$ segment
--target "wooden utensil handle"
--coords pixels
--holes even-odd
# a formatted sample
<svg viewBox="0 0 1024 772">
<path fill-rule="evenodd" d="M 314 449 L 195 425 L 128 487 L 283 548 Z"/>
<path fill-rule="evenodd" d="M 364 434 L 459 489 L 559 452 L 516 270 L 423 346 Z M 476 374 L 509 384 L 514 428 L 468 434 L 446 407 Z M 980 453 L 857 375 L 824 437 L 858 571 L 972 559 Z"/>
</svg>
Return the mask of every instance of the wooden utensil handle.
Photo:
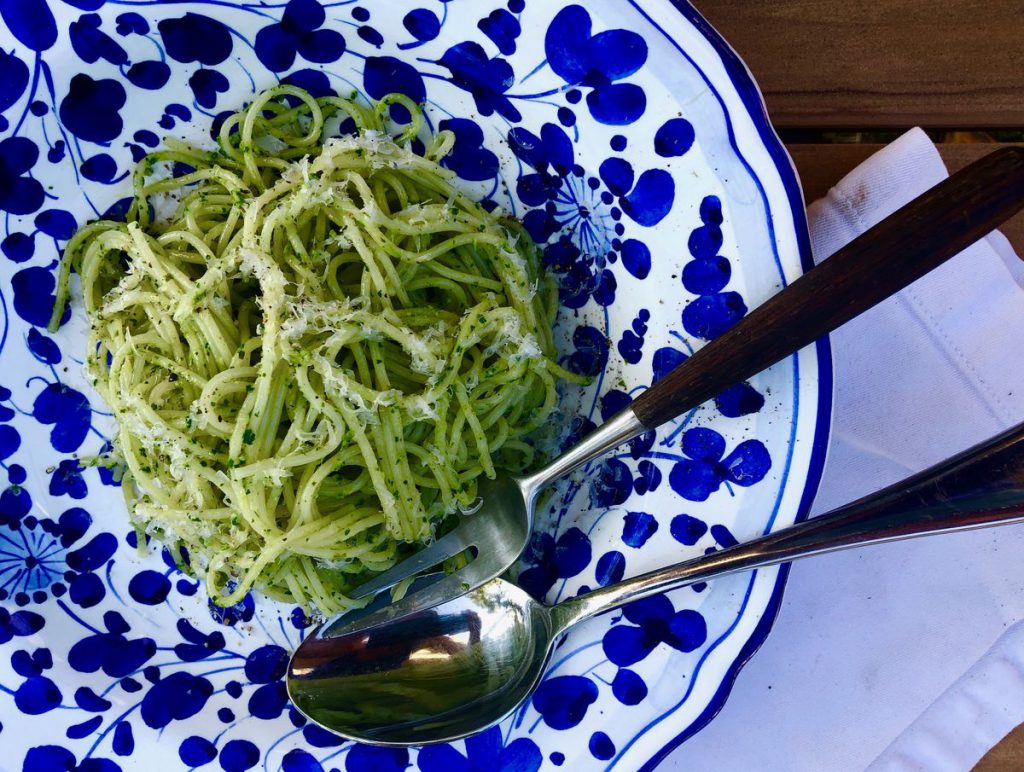
<svg viewBox="0 0 1024 772">
<path fill-rule="evenodd" d="M 1024 148 L 1002 148 L 967 166 L 870 229 L 744 317 L 648 389 L 632 403 L 632 410 L 646 428 L 652 429 L 706 401 L 728 387 L 745 380 L 818 339 L 897 292 L 990 232 L 1024 207 Z"/>
<path fill-rule="evenodd" d="M 553 607 L 556 629 L 562 629 L 582 619 L 660 593 L 731 574 L 776 565 L 809 556 L 931 534 L 945 533 L 1024 522 L 1024 423 L 1000 435 L 887 488 L 809 520 L 673 566 L 664 567 L 576 597 Z"/>
</svg>

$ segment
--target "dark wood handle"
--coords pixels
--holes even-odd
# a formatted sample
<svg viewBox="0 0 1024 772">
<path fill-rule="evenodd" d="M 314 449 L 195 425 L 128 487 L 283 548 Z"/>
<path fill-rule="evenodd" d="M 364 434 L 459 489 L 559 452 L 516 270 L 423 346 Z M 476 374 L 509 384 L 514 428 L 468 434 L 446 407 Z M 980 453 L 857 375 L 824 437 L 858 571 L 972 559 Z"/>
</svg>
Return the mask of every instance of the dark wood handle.
<svg viewBox="0 0 1024 772">
<path fill-rule="evenodd" d="M 961 170 L 876 225 L 782 290 L 653 385 L 632 403 L 632 409 L 646 428 L 653 428 L 680 415 L 808 345 L 897 292 L 992 231 L 1024 207 L 1024 148 L 1013 147 L 995 151 Z"/>
<path fill-rule="evenodd" d="M 743 571 L 747 571 L 835 551 L 927 535 L 1024 522 L 1024 423 L 936 466 L 840 508 L 786 528 L 690 560 L 627 579 L 562 602 L 551 609 L 558 629 L 562 629 L 582 619 L 653 595 Z"/>
</svg>

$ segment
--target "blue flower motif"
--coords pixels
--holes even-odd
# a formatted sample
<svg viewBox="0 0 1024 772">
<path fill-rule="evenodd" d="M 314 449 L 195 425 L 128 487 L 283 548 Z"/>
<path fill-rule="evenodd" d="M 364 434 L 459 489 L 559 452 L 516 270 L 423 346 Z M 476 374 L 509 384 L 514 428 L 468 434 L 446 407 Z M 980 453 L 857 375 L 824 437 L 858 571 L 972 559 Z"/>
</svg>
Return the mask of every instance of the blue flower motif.
<svg viewBox="0 0 1024 772">
<path fill-rule="evenodd" d="M 167 63 L 156 60 L 144 60 L 133 64 L 126 72 L 127 79 L 137 87 L 149 90 L 156 90 L 161 88 L 170 80 L 171 70 Z"/>
<path fill-rule="evenodd" d="M 484 138 L 483 131 L 477 123 L 467 119 L 454 118 L 442 120 L 439 125 L 439 129 L 451 131 L 455 136 L 455 143 L 453 149 L 442 161 L 442 165 L 453 170 L 461 178 L 468 181 L 481 181 L 493 179 L 498 171 L 499 164 L 497 156 L 484 146 Z"/>
<path fill-rule="evenodd" d="M 146 35 L 150 29 L 148 22 L 143 16 L 135 12 L 126 12 L 119 14 L 116 18 L 116 32 L 122 36 L 127 36 L 131 34 Z"/>
<path fill-rule="evenodd" d="M 563 275 L 560 300 L 570 308 L 580 308 L 603 286 L 609 303 L 614 294 L 611 275 L 602 273 L 605 256 L 612 248 L 611 227 L 613 218 L 593 180 L 584 180 L 583 170 L 575 163 L 572 142 L 561 127 L 548 123 L 542 126 L 539 137 L 521 126 L 508 131 L 508 141 L 512 153 L 535 172 L 521 175 L 517 183 L 517 194 L 525 205 L 533 207 L 523 218 L 524 225 L 537 243 L 549 242 L 554 233 L 562 236 L 545 248 L 545 263 L 556 272 Z"/>
<path fill-rule="evenodd" d="M 25 757 L 23 767 L 23 772 L 35 772 L 39 770 L 53 771 L 76 770 L 92 772 L 120 772 L 121 767 L 109 759 L 93 756 L 83 760 L 82 764 L 78 765 L 75 755 L 70 750 L 58 745 L 43 745 L 30 748 Z"/>
<path fill-rule="evenodd" d="M 606 633 L 602 641 L 603 650 L 610 661 L 621 667 L 627 667 L 646 658 L 658 644 L 664 643 L 680 651 L 691 652 L 703 645 L 707 638 L 707 627 L 703 616 L 695 610 L 686 609 L 676 612 L 671 601 L 664 594 L 628 604 L 623 610 L 623 616 L 631 625 L 618 624 L 611 627 Z"/>
<path fill-rule="evenodd" d="M 25 637 L 33 635 L 43 628 L 45 624 L 45 618 L 34 612 L 22 610 L 11 613 L 4 607 L 0 605 L 0 644 L 4 644 L 16 637 Z"/>
<path fill-rule="evenodd" d="M 211 109 L 215 107 L 218 93 L 226 93 L 230 85 L 226 76 L 216 70 L 201 68 L 192 75 L 189 80 L 189 85 L 195 95 L 197 103 L 204 108 Z"/>
<path fill-rule="evenodd" d="M 590 505 L 596 509 L 605 509 L 625 503 L 632 491 L 633 483 L 633 478 L 628 465 L 617 459 L 607 459 L 600 464 L 591 483 L 590 492 Z"/>
<path fill-rule="evenodd" d="M 62 695 L 56 684 L 49 678 L 39 675 L 27 677 L 14 693 L 15 706 L 21 712 L 28 715 L 41 715 L 57 708 L 61 703 Z"/>
<path fill-rule="evenodd" d="M 587 103 L 592 115 L 600 122 L 612 125 L 625 125 L 635 122 L 646 110 L 646 98 L 643 89 L 636 85 L 616 82 L 633 74 L 646 62 L 648 51 L 644 38 L 633 31 L 618 29 L 592 35 L 592 20 L 586 9 L 578 4 L 563 8 L 555 17 L 545 33 L 545 48 L 550 66 L 568 85 L 590 87 Z"/>
<path fill-rule="evenodd" d="M 227 59 L 232 50 L 231 32 L 221 21 L 204 15 L 188 12 L 183 17 L 162 20 L 157 25 L 167 53 L 172 59 L 184 63 L 196 62 L 209 67 L 219 64 Z"/>
<path fill-rule="evenodd" d="M 13 464 L 7 469 L 11 485 L 0 494 L 0 525 L 12 531 L 12 537 L 0 540 L 0 601 L 12 597 L 16 604 L 42 603 L 51 595 L 61 598 L 67 591 L 72 602 L 83 607 L 95 606 L 105 595 L 104 585 L 94 572 L 104 566 L 116 550 L 117 542 L 113 535 L 101 533 L 79 549 L 68 552 L 87 532 L 92 522 L 89 512 L 79 507 L 70 507 L 56 519 L 40 518 L 30 514 L 33 499 L 23 486 L 27 475 L 21 465 Z M 3 406 L 0 421 L 10 420 L 9 409 Z M 9 426 L 0 425 L 0 442 Z M 9 392 L 2 388 L 0 395 L 9 398 Z"/>
<path fill-rule="evenodd" d="M 15 650 L 10 658 L 12 669 L 22 677 L 29 678 L 41 675 L 45 671 L 53 668 L 53 659 L 50 650 L 46 648 L 40 648 L 31 653 L 24 649 Z"/>
<path fill-rule="evenodd" d="M 14 530 L 20 527 L 21 522 L 31 509 L 32 501 L 30 494 L 22 485 L 25 480 L 24 474 L 19 474 L 17 478 L 11 477 L 12 484 L 0 494 L 0 525 L 4 525 Z M 18 465 L 12 465 L 20 470 L 23 469 Z"/>
<path fill-rule="evenodd" d="M 731 267 L 728 259 L 718 254 L 723 242 L 721 226 L 723 220 L 721 200 L 716 196 L 707 196 L 702 201 L 700 208 L 701 225 L 692 231 L 688 241 L 688 248 L 693 258 L 684 267 L 681 277 L 684 288 L 699 296 L 688 303 L 682 314 L 682 324 L 687 333 L 706 340 L 713 339 L 729 328 L 745 315 L 747 310 L 742 298 L 736 291 L 723 291 L 731 276 Z"/>
<path fill-rule="evenodd" d="M 608 342 L 602 331 L 588 325 L 579 325 L 573 333 L 573 344 L 575 349 L 568 359 L 567 368 L 581 375 L 594 376 L 604 371 L 607 364 L 608 356 Z"/>
<path fill-rule="evenodd" d="M 675 186 L 671 174 L 659 169 L 647 170 L 637 179 L 630 164 L 621 158 L 607 159 L 599 168 L 600 177 L 586 177 L 583 169 L 575 163 L 572 142 L 561 127 L 547 122 L 538 136 L 519 126 L 508 132 L 509 146 L 518 159 L 535 171 L 521 175 L 517 183 L 517 194 L 523 203 L 531 208 L 523 217 L 524 225 L 535 241 L 545 245 L 544 263 L 560 277 L 560 302 L 568 308 L 581 308 L 592 298 L 600 305 L 608 306 L 614 301 L 617 284 L 614 274 L 605 267 L 607 261 L 616 259 L 612 253 L 619 253 L 627 270 L 638 278 L 645 278 L 650 271 L 650 252 L 642 242 L 632 239 L 622 242 L 616 237 L 624 232 L 623 224 L 617 222 L 624 213 L 640 225 L 651 227 L 664 219 L 674 202 Z M 617 196 L 620 208 L 611 207 Z M 601 190 L 602 181 L 608 190 Z"/>
<path fill-rule="evenodd" d="M 306 68 L 297 70 L 282 78 L 282 83 L 303 88 L 316 98 L 338 95 L 331 86 L 328 78 L 322 71 Z M 355 130 L 355 123 L 350 119 L 346 119 L 339 128 L 340 134 Z"/>
<path fill-rule="evenodd" d="M 173 721 L 186 719 L 200 712 L 213 692 L 213 685 L 208 679 L 187 672 L 179 671 L 162 678 L 153 685 L 146 694 L 141 703 L 141 717 L 148 728 L 163 729 Z M 125 651 L 125 656 L 131 659 L 133 667 L 122 675 L 135 670 L 155 652 L 156 647 L 152 640 L 147 638 L 139 640 L 147 642 L 145 646 L 136 646 L 132 652 Z M 120 666 L 118 671 L 124 671 L 126 667 Z M 125 650 L 125 644 L 121 643 L 120 648 Z M 143 658 L 143 653 L 153 651 Z M 228 743 L 222 751 L 227 751 Z"/>
<path fill-rule="evenodd" d="M 524 204 L 533 207 L 540 206 L 557 198 L 565 179 L 573 168 L 574 153 L 571 141 L 562 128 L 549 122 L 541 127 L 540 137 L 521 127 L 512 128 L 508 133 L 508 145 L 515 155 L 536 171 L 521 176 L 517 182 L 517 194 Z"/>
<path fill-rule="evenodd" d="M 345 760 L 345 772 L 400 772 L 408 767 L 409 753 L 407 749 L 401 748 L 393 748 L 356 744 L 348 753 Z"/>
<path fill-rule="evenodd" d="M 191 736 L 186 738 L 180 743 L 178 753 L 180 760 L 189 767 L 198 767 L 210 762 L 217 756 L 217 748 L 213 743 L 203 737 Z"/>
<path fill-rule="evenodd" d="M 657 532 L 659 525 L 657 519 L 649 513 L 641 512 L 628 512 L 624 517 L 624 521 L 621 539 L 626 545 L 635 548 L 640 548 Z"/>
<path fill-rule="evenodd" d="M 275 73 L 291 68 L 297 53 L 310 62 L 322 63 L 334 62 L 342 56 L 347 45 L 341 34 L 332 29 L 320 29 L 325 20 L 325 11 L 317 0 L 289 0 L 280 22 L 269 25 L 260 30 L 255 39 L 255 50 L 261 62 Z"/>
<path fill-rule="evenodd" d="M 516 41 L 521 33 L 521 26 L 517 18 L 507 10 L 502 7 L 493 11 L 478 23 L 478 27 L 496 46 L 503 55 L 510 56 L 516 52 Z"/>
<path fill-rule="evenodd" d="M 424 102 L 426 97 L 426 89 L 421 75 L 412 65 L 394 57 L 386 56 L 382 57 L 367 57 L 364 67 L 364 85 L 368 94 L 375 99 L 380 99 L 390 93 L 400 93 L 410 98 L 413 102 L 420 103 Z M 400 122 L 408 122 L 411 117 L 404 106 L 395 104 L 391 108 L 391 117 Z"/>
<path fill-rule="evenodd" d="M 255 614 L 255 603 L 251 593 L 247 593 L 239 602 L 231 606 L 223 606 L 216 604 L 211 600 L 207 604 L 210 615 L 217 622 L 230 628 L 241 622 L 250 622 Z"/>
<path fill-rule="evenodd" d="M 71 80 L 69 91 L 60 104 L 59 111 L 61 122 L 66 128 L 81 139 L 102 144 L 108 143 L 119 136 L 123 127 L 123 121 L 119 112 L 126 102 L 126 93 L 122 84 L 112 79 L 95 80 L 86 74 L 77 74 Z"/>
<path fill-rule="evenodd" d="M 413 9 L 403 19 L 403 25 L 417 42 L 401 44 L 399 48 L 406 49 L 413 48 L 437 38 L 440 33 L 442 23 L 434 12 L 427 9 Z"/>
<path fill-rule="evenodd" d="M 164 602 L 170 592 L 171 584 L 167 576 L 161 572 L 150 570 L 143 570 L 133 576 L 129 583 L 128 591 L 133 600 L 142 605 L 157 605 Z"/>
<path fill-rule="evenodd" d="M 155 641 L 147 637 L 130 639 L 125 635 L 131 628 L 121 615 L 113 611 L 109 611 L 102 615 L 107 633 L 97 633 L 81 639 L 72 646 L 68 654 L 68 663 L 77 671 L 85 673 L 101 671 L 110 677 L 121 678 L 134 672 L 155 655 L 157 648 Z"/>
<path fill-rule="evenodd" d="M 12 597 L 21 605 L 26 605 L 29 601 L 42 602 L 48 598 L 47 590 L 52 588 L 55 593 L 64 594 L 63 573 L 66 569 L 65 560 L 66 549 L 57 535 L 37 523 L 32 523 L 35 527 L 26 526 L 19 528 L 16 538 L 0 541 L 0 601 Z"/>
<path fill-rule="evenodd" d="M 598 699 L 598 688 L 588 677 L 569 675 L 545 679 L 536 690 L 532 698 L 532 704 L 549 727 L 558 730 L 569 729 L 579 724 L 585 716 L 589 707 Z"/>
<path fill-rule="evenodd" d="M 670 524 L 670 533 L 675 540 L 687 546 L 694 546 L 708 532 L 708 526 L 704 521 L 687 514 L 681 514 L 674 517 Z"/>
<path fill-rule="evenodd" d="M 82 393 L 60 382 L 48 383 L 36 398 L 33 405 L 33 415 L 40 423 L 53 425 L 50 435 L 50 441 L 53 448 L 62 453 L 71 453 L 77 451 L 84 441 L 90 429 L 92 413 L 88 400 Z M 61 465 L 65 479 L 61 484 L 65 485 L 65 491 L 77 499 L 81 497 L 71 493 L 71 485 L 75 485 L 67 475 L 74 474 L 69 463 L 65 460 Z M 81 484 L 84 491 L 84 481 Z"/>
<path fill-rule="evenodd" d="M 0 461 L 5 460 L 11 456 L 18 450 L 21 445 L 21 438 L 19 432 L 12 426 L 4 425 L 0 427 Z"/>
<path fill-rule="evenodd" d="M 47 209 L 38 213 L 34 219 L 34 224 L 39 231 L 57 240 L 69 240 L 77 228 L 77 222 L 71 213 L 61 209 Z"/>
<path fill-rule="evenodd" d="M 695 139 L 695 132 L 691 123 L 684 118 L 678 117 L 667 120 L 659 129 L 655 136 L 654 145 L 656 153 L 661 156 L 669 158 L 682 156 L 689 150 Z"/>
<path fill-rule="evenodd" d="M 737 445 L 733 451 L 723 458 L 726 447 L 725 440 L 719 433 L 707 428 L 696 428 L 685 431 L 682 440 L 682 451 L 687 458 L 674 464 L 669 475 L 669 482 L 674 491 L 687 500 L 704 501 L 726 481 L 744 487 L 751 486 L 763 479 L 771 467 L 771 459 L 763 443 L 758 440 L 746 440 Z"/>
<path fill-rule="evenodd" d="M 62 460 L 52 474 L 49 486 L 50 495 L 56 496 L 67 495 L 75 499 L 84 499 L 88 492 L 87 487 L 82 474 L 83 468 L 76 458 Z"/>
<path fill-rule="evenodd" d="M 592 560 L 592 547 L 589 537 L 578 528 L 572 527 L 558 537 L 557 542 L 549 533 L 539 533 L 532 536 L 523 560 L 532 565 L 520 573 L 518 581 L 521 587 L 535 597 L 543 598 L 559 578 L 570 578 L 578 575 L 584 571 Z"/>
<path fill-rule="evenodd" d="M 662 481 L 662 474 L 658 467 L 647 459 L 639 460 L 637 467 L 638 474 L 634 480 L 634 491 L 639 495 L 643 495 L 658 488 Z"/>
<path fill-rule="evenodd" d="M 69 34 L 73 49 L 80 59 L 88 63 L 95 63 L 101 58 L 116 66 L 121 66 L 128 63 L 128 56 L 124 49 L 108 35 L 100 30 L 101 22 L 100 16 L 94 13 L 84 14 L 70 25 Z"/>
<path fill-rule="evenodd" d="M 496 113 L 510 121 L 517 122 L 523 117 L 505 94 L 514 82 L 515 74 L 513 68 L 501 57 L 488 58 L 483 48 L 478 43 L 467 41 L 450 47 L 437 62 L 451 71 L 451 83 L 471 93 L 478 109 L 483 116 L 489 116 Z"/>
<path fill-rule="evenodd" d="M 16 103 L 27 87 L 29 79 L 29 71 L 27 65 L 12 52 L 8 53 L 0 49 L 0 114 Z M 7 120 L 0 115 L 0 131 L 5 130 L 8 125 Z"/>
<path fill-rule="evenodd" d="M 518 772 L 534 772 L 542 765 L 543 757 L 536 743 L 527 738 L 518 738 L 505 746 L 499 727 L 493 727 L 465 740 L 465 756 L 450 745 L 434 745 L 425 747 L 418 753 L 417 762 L 421 772 L 472 772 L 490 770 L 514 770 Z"/>
<path fill-rule="evenodd" d="M 30 3 L 23 0 L 0 0 L 0 17 L 17 40 L 30 49 L 41 52 L 50 48 L 57 40 L 57 29 L 55 19 L 46 2 Z"/>
<path fill-rule="evenodd" d="M 644 338 L 647 332 L 647 323 L 650 319 L 650 312 L 646 309 L 641 309 L 637 317 L 633 320 L 629 329 L 624 330 L 616 348 L 626 363 L 637 364 L 641 361 Z"/>
<path fill-rule="evenodd" d="M 14 215 L 24 215 L 32 213 L 42 206 L 44 199 L 43 187 L 38 181 L 27 175 L 38 160 L 38 148 L 31 140 L 23 137 L 9 137 L 0 142 L 0 209 Z"/>
<path fill-rule="evenodd" d="M 653 169 L 645 171 L 636 179 L 631 165 L 622 158 L 614 157 L 603 162 L 599 169 L 599 174 L 611 193 L 619 197 L 619 203 L 624 213 L 643 227 L 652 227 L 662 221 L 672 207 L 675 195 L 675 183 L 670 173 L 662 169 Z"/>
</svg>

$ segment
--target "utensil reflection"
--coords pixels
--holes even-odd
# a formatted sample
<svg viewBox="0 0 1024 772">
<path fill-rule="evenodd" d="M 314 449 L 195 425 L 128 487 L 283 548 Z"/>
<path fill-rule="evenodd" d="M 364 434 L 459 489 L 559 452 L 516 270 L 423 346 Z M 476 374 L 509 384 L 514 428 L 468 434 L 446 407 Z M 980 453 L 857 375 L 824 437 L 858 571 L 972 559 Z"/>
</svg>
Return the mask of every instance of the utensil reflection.
<svg viewBox="0 0 1024 772">
<path fill-rule="evenodd" d="M 480 727 L 480 714 L 518 697 L 505 692 L 521 690 L 524 681 L 531 684 L 539 675 L 538 658 L 542 662 L 550 635 L 548 616 L 518 589 L 510 584 L 497 593 L 474 592 L 440 608 L 427 610 L 388 624 L 382 624 L 334 638 L 329 628 L 318 632 L 297 651 L 290 668 L 289 691 L 298 708 L 319 723 L 331 726 L 344 725 L 374 743 L 408 743 L 410 737 L 422 736 L 424 742 L 437 742 L 440 726 L 452 739 Z M 399 724 L 389 724 L 387 719 L 397 712 L 404 718 Z M 492 720 L 497 721 L 506 712 L 499 708 Z M 450 711 L 451 704 L 461 705 L 458 711 Z M 388 706 L 401 706 L 399 712 Z"/>
</svg>

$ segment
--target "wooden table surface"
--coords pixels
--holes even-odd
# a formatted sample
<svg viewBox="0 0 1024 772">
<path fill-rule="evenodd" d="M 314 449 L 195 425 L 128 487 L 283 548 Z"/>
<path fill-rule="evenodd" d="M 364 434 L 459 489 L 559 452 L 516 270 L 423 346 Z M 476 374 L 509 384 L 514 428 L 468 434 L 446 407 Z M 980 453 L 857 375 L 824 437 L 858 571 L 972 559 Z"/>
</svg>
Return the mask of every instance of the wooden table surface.
<svg viewBox="0 0 1024 772">
<path fill-rule="evenodd" d="M 696 0 L 703 14 L 744 58 L 764 93 L 769 113 L 797 165 L 808 203 L 825 194 L 840 178 L 900 132 L 919 125 L 930 134 L 951 171 L 1010 141 L 1024 141 L 1024 0 L 953 0 L 943 3 L 925 0 Z M 1024 770 L 1024 725 L 1013 731 L 981 761 L 974 772 Z M 1024 258 L 1024 213 L 1001 229 Z"/>
<path fill-rule="evenodd" d="M 919 125 L 934 138 L 951 171 L 998 147 L 1002 138 L 1024 139 L 1024 0 L 950 1 L 921 0 L 696 0 L 702 12 L 746 61 L 764 93 L 770 115 L 795 160 L 808 202 L 824 194 L 838 179 L 898 133 Z M 1024 257 L 1024 215 L 1020 215 L 1001 229 Z"/>
</svg>

